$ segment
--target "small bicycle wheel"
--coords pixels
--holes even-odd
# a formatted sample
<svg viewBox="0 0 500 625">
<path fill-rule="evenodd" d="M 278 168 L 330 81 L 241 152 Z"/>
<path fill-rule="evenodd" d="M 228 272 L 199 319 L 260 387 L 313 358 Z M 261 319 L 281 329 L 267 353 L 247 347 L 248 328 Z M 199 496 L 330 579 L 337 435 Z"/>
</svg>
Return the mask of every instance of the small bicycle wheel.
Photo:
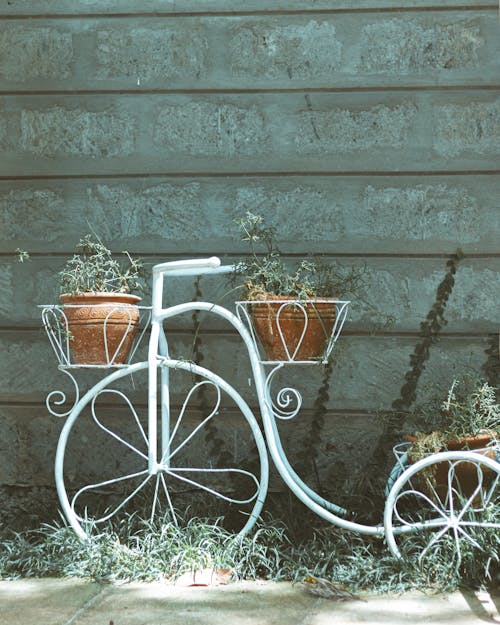
<svg viewBox="0 0 500 625">
<path fill-rule="evenodd" d="M 500 528 L 500 463 L 494 459 L 476 452 L 464 451 L 453 451 L 433 454 L 411 465 L 402 472 L 393 484 L 386 501 L 384 523 L 387 543 L 392 554 L 399 558 L 424 560 L 441 556 L 458 567 L 465 556 L 478 551 L 486 553 L 493 548 L 494 538 Z M 490 450 L 490 454 L 495 454 L 495 450 Z"/>
<path fill-rule="evenodd" d="M 56 484 L 64 513 L 79 536 L 88 537 L 91 525 L 119 522 L 126 518 L 154 519 L 167 516 L 179 526 L 195 516 L 207 522 L 221 524 L 241 536 L 251 529 L 261 511 L 268 485 L 268 462 L 265 444 L 255 417 L 239 394 L 219 377 L 207 370 L 187 362 L 163 359 L 157 366 L 161 372 L 158 388 L 158 414 L 164 413 L 163 419 L 158 421 L 156 438 L 148 431 L 147 362 L 139 363 L 112 373 L 87 392 L 72 410 L 61 433 L 56 454 Z"/>
</svg>

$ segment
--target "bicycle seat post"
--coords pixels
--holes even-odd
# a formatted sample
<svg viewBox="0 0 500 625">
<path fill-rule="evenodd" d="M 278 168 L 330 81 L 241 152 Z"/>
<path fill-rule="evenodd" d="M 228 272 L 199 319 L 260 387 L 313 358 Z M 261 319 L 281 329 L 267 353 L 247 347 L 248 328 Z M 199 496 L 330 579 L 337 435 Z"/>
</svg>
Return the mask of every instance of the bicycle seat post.
<svg viewBox="0 0 500 625">
<path fill-rule="evenodd" d="M 168 357 L 168 348 L 162 325 L 166 309 L 163 308 L 163 289 L 164 275 L 185 277 L 214 272 L 220 267 L 221 261 L 216 256 L 204 259 L 193 259 L 167 262 L 158 264 L 153 267 L 152 301 L 151 333 L 148 351 L 148 414 L 149 470 L 150 474 L 156 474 L 159 469 L 157 443 L 158 412 L 157 407 L 158 396 L 157 387 L 158 383 L 157 362 L 159 356 Z M 162 367 L 161 380 L 161 415 L 162 459 L 168 457 L 170 418 L 169 383 L 169 370 Z"/>
</svg>

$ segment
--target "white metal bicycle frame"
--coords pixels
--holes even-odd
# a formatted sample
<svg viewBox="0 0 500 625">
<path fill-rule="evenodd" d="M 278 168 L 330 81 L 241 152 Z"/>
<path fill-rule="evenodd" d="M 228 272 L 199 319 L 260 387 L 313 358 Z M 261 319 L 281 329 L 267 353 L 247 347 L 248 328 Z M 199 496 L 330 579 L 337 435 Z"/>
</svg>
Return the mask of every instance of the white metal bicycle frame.
<svg viewBox="0 0 500 625">
<path fill-rule="evenodd" d="M 299 499 L 314 512 L 329 522 L 345 529 L 361 533 L 382 536 L 384 532 L 384 525 L 373 526 L 356 523 L 340 516 L 345 510 L 324 499 L 303 482 L 291 466 L 283 449 L 274 413 L 269 380 L 258 354 L 252 336 L 242 320 L 224 307 L 208 302 L 191 302 L 163 308 L 163 276 L 173 277 L 209 274 L 214 275 L 234 272 L 234 265 L 220 266 L 220 258 L 214 257 L 204 260 L 173 261 L 157 265 L 153 268 L 153 283 L 151 333 L 148 355 L 149 370 L 148 399 L 149 471 L 155 474 L 159 469 L 157 442 L 157 363 L 158 355 L 168 358 L 168 347 L 162 325 L 165 320 L 187 312 L 196 310 L 210 312 L 223 318 L 235 328 L 245 343 L 250 359 L 268 450 L 277 469 L 286 484 Z M 161 437 L 162 443 L 161 458 L 168 457 L 169 410 L 167 401 L 161 401 Z M 162 373 L 161 384 L 162 397 L 168 398 L 168 370 Z"/>
<path fill-rule="evenodd" d="M 308 486 L 297 474 L 288 460 L 282 445 L 277 423 L 277 418 L 292 418 L 299 412 L 302 397 L 296 389 L 285 387 L 276 393 L 277 400 L 273 400 L 271 388 L 274 377 L 285 365 L 292 362 L 298 346 L 291 355 L 287 348 L 288 361 L 279 362 L 267 361 L 260 357 L 256 343 L 256 338 L 246 310 L 237 308 L 238 316 L 222 306 L 207 302 L 189 302 L 163 308 L 164 277 L 228 274 L 234 271 L 234 266 L 220 266 L 220 258 L 208 258 L 167 262 L 153 266 L 151 329 L 147 362 L 126 365 L 104 378 L 80 398 L 75 380 L 65 367 L 64 362 L 69 362 L 69 354 L 60 367 L 73 381 L 77 394 L 74 406 L 68 411 L 57 416 L 69 416 L 60 434 L 55 463 L 56 485 L 64 512 L 78 535 L 86 537 L 65 491 L 63 473 L 65 447 L 71 428 L 81 409 L 112 382 L 127 374 L 148 368 L 148 393 L 147 470 L 143 471 L 146 480 L 170 469 L 169 458 L 177 452 L 170 449 L 171 434 L 170 395 L 170 368 L 178 368 L 199 374 L 229 395 L 238 405 L 253 431 L 263 466 L 255 507 L 240 534 L 244 534 L 253 526 L 262 508 L 268 484 L 268 451 L 282 479 L 299 500 L 322 518 L 339 527 L 366 535 L 386 536 L 389 548 L 394 555 L 401 557 L 394 536 L 437 526 L 441 529 L 436 538 L 430 541 L 431 546 L 448 530 L 454 531 L 458 552 L 460 535 L 466 535 L 467 524 L 462 518 L 472 505 L 473 497 L 467 502 L 460 515 L 452 510 L 439 512 L 439 522 L 408 523 L 394 526 L 392 516 L 400 496 L 399 492 L 413 475 L 436 462 L 450 460 L 448 496 L 453 497 L 452 477 L 456 463 L 469 461 L 477 464 L 478 475 L 482 476 L 483 466 L 497 473 L 495 487 L 500 481 L 500 464 L 495 460 L 466 451 L 434 454 L 409 467 L 405 466 L 404 455 L 400 455 L 398 462 L 389 479 L 384 524 L 366 525 L 349 520 L 347 511 L 322 497 Z M 251 410 L 236 389 L 213 372 L 188 362 L 170 359 L 167 338 L 162 324 L 165 320 L 193 311 L 204 311 L 223 318 L 238 332 L 245 344 L 249 357 L 264 429 L 265 443 Z M 334 331 L 326 353 L 331 350 L 345 320 L 347 302 L 338 302 L 336 337 Z M 57 398 L 56 405 L 62 404 L 66 397 L 59 391 L 53 391 L 48 398 Z M 50 317 L 46 324 L 50 340 L 58 340 L 51 328 Z M 44 315 L 54 315 L 50 305 Z M 158 450 L 158 425 L 160 425 L 160 450 Z M 158 392 L 160 396 L 160 414 L 158 414 Z M 271 366 L 271 371 L 266 374 L 266 366 Z M 56 344 L 56 355 L 61 351 Z M 297 303 L 304 313 L 304 307 Z M 158 381 L 158 367 L 161 371 Z M 290 409 L 294 401 L 296 406 Z"/>
</svg>

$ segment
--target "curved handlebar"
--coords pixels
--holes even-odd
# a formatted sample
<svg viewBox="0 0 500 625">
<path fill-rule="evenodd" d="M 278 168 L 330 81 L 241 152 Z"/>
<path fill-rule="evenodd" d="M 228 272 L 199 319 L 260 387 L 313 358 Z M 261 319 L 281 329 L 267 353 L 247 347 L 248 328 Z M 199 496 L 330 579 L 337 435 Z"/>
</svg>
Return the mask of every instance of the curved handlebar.
<svg viewBox="0 0 500 625">
<path fill-rule="evenodd" d="M 161 313 L 162 309 L 163 279 L 165 273 L 167 277 L 174 276 L 196 276 L 204 274 L 209 274 L 214 275 L 234 272 L 235 265 L 228 265 L 221 267 L 221 260 L 217 257 L 213 257 L 202 259 L 192 259 L 166 262 L 153 266 L 153 291 L 152 296 L 153 320 Z"/>
<path fill-rule="evenodd" d="M 161 274 L 167 274 L 170 276 L 187 276 L 207 274 L 229 273 L 234 270 L 234 265 L 229 265 L 221 267 L 221 259 L 213 255 L 213 257 L 202 259 L 194 259 L 174 261 L 170 261 L 153 266 L 153 275 L 157 276 Z"/>
</svg>

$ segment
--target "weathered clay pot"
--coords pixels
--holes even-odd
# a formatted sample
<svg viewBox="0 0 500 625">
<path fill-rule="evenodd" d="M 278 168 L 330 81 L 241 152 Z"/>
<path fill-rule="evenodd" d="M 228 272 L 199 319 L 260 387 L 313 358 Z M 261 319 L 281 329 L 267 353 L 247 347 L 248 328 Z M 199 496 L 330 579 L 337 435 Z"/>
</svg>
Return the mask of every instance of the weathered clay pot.
<svg viewBox="0 0 500 625">
<path fill-rule="evenodd" d="M 296 298 L 290 297 L 280 297 L 269 295 L 266 299 L 282 300 L 252 304 L 252 310 L 253 324 L 268 360 L 276 361 L 289 360 L 293 361 L 318 359 L 324 354 L 334 326 L 336 314 L 335 300 L 327 301 L 317 301 L 311 300 L 301 303 L 303 309 L 295 305 Z M 290 305 L 284 304 L 283 300 L 290 301 Z"/>
<path fill-rule="evenodd" d="M 59 297 L 64 305 L 64 313 L 66 317 L 70 334 L 69 344 L 74 363 L 95 365 L 122 364 L 127 361 L 137 330 L 139 319 L 139 310 L 136 304 L 141 298 L 134 295 L 122 293 L 84 293 L 77 295 L 64 294 Z"/>
<path fill-rule="evenodd" d="M 445 505 L 448 488 L 448 474 L 449 466 L 448 462 L 444 461 L 433 464 L 429 468 L 429 474 L 421 477 L 419 485 L 430 498 L 437 503 L 437 497 L 441 504 Z M 454 490 L 466 498 L 471 497 L 478 485 L 476 466 L 473 462 L 463 461 L 456 466 L 452 484 Z M 488 434 L 457 440 L 451 440 L 446 442 L 447 451 L 474 451 L 491 458 L 496 459 L 496 452 L 494 448 L 488 446 L 493 438 Z M 493 477 L 493 471 L 488 468 L 483 467 L 483 487 L 488 487 Z M 474 505 L 479 505 L 480 497 L 476 496 L 473 501 Z M 415 437 L 407 436 L 408 442 L 415 442 Z"/>
</svg>

